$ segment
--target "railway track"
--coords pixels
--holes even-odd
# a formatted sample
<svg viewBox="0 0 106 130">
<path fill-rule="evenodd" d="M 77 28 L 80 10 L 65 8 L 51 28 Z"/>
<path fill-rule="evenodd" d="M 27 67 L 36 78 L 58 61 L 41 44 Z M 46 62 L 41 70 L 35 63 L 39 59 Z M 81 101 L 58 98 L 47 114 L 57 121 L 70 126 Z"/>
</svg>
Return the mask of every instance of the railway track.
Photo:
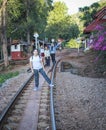
<svg viewBox="0 0 106 130">
<path fill-rule="evenodd" d="M 7 128 L 7 130 L 11 129 L 11 130 L 15 129 L 18 124 L 18 123 L 21 118 L 25 105 L 26 104 L 28 99 L 28 95 L 29 95 L 31 90 L 33 89 L 30 87 L 33 79 L 33 75 L 31 75 L 27 81 L 22 85 L 16 93 L 11 100 L 7 105 L 7 107 L 5 107 L 5 108 L 2 112 L 0 118 L 0 129 L 2 130 L 6 130 Z"/>
<path fill-rule="evenodd" d="M 37 130 L 62 130 L 58 127 L 56 129 L 56 125 L 58 126 L 60 124 L 60 119 L 59 121 L 57 117 L 56 119 L 57 114 L 59 114 L 57 110 L 56 112 L 56 107 L 57 107 L 55 102 L 56 102 L 56 71 L 60 71 L 60 66 L 61 65 L 57 66 L 60 60 L 61 60 L 60 58 L 53 68 L 52 71 L 51 77 L 52 81 L 55 85 L 53 88 L 50 88 L 46 86 L 48 85 L 44 82 L 43 86 L 41 90 L 41 97 L 40 101 L 38 119 Z M 28 99 L 33 88 L 34 83 L 33 78 L 33 76 L 31 76 L 15 95 L 14 97 L 8 105 L 6 109 L 5 109 L 1 115 L 0 120 L 0 130 L 16 130 L 18 127 L 18 125 L 22 118 L 26 105 L 28 101 Z M 64 55 L 63 56 L 64 58 Z"/>
<path fill-rule="evenodd" d="M 19 122 L 20 122 L 24 112 L 26 105 L 28 101 L 28 99 L 32 90 L 33 90 L 34 82 L 33 78 L 34 78 L 32 74 L 30 77 L 24 84 L 16 93 L 12 99 L 7 105 L 7 106 L 2 112 L 0 118 L 0 130 L 16 130 L 18 126 Z M 41 94 L 40 105 L 39 111 L 38 122 L 37 129 L 40 130 L 45 128 L 46 129 L 51 129 L 52 125 L 51 123 L 50 110 L 50 88 L 46 85 L 48 84 L 44 82 L 43 86 L 41 90 Z M 54 73 L 56 72 L 54 71 L 51 72 Z M 53 80 L 53 76 L 52 77 L 52 82 Z M 55 74 L 51 74 L 53 75 Z M 53 89 L 52 87 L 51 89 Z"/>
<path fill-rule="evenodd" d="M 47 83 L 45 81 L 42 86 L 40 100 L 39 105 L 39 109 L 37 126 L 37 130 L 86 130 L 94 130 L 106 130 L 106 114 L 104 110 L 106 107 L 105 105 L 104 107 L 105 99 L 101 97 L 106 95 L 103 93 L 102 88 L 105 92 L 105 87 L 102 86 L 102 84 L 97 88 L 94 86 L 92 80 L 96 85 L 96 81 L 100 79 L 92 79 L 75 75 L 73 75 L 70 71 L 70 65 L 67 61 L 68 57 L 68 52 L 64 53 L 61 53 L 61 55 L 58 59 L 57 63 L 52 71 L 52 77 L 51 75 L 52 82 L 56 85 L 52 88 L 47 87 Z M 0 130 L 17 130 L 18 125 L 21 120 L 27 101 L 31 91 L 32 91 L 34 82 L 33 77 L 23 90 L 20 95 L 21 95 L 14 103 L 14 104 L 8 112 L 8 114 L 4 117 L 4 121 L 2 123 L 0 119 Z M 76 54 L 76 56 L 70 56 L 69 54 L 69 63 L 70 61 L 70 57 L 73 58 L 78 58 Z M 94 99 L 95 95 L 99 100 Z M 98 82 L 99 84 L 105 80 L 101 80 L 103 81 Z M 100 114 L 97 113 L 100 112 Z"/>
</svg>

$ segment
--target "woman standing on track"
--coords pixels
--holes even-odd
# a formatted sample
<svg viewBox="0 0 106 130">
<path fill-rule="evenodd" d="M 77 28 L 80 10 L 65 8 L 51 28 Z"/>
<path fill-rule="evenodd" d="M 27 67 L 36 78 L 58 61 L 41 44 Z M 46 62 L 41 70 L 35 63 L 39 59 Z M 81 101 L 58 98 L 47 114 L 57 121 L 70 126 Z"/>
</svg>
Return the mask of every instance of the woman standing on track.
<svg viewBox="0 0 106 130">
<path fill-rule="evenodd" d="M 39 56 L 38 54 L 38 50 L 36 48 L 33 52 L 33 56 L 30 57 L 30 64 L 31 70 L 34 74 L 35 78 L 35 85 L 34 90 L 36 91 L 38 89 L 39 85 L 39 73 L 41 73 L 41 74 L 47 82 L 51 88 L 52 87 L 55 85 L 52 84 L 50 79 L 47 75 L 44 70 L 44 66 L 42 60 Z"/>
</svg>

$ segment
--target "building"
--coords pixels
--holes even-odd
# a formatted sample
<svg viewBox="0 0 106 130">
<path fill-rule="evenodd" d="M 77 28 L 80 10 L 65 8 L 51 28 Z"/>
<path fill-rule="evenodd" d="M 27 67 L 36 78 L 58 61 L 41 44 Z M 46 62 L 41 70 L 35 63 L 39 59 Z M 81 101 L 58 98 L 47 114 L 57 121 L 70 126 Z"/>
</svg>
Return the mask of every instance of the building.
<svg viewBox="0 0 106 130">
<path fill-rule="evenodd" d="M 28 47 L 26 42 L 24 42 L 20 40 L 13 40 L 11 46 L 11 59 L 14 60 L 18 60 L 27 59 L 28 55 L 27 57 L 27 47 Z"/>
<path fill-rule="evenodd" d="M 84 33 L 90 33 L 95 30 L 96 26 L 102 24 L 102 23 L 106 23 L 106 6 L 104 7 L 96 13 L 95 18 L 92 23 L 91 23 L 84 29 Z"/>
</svg>

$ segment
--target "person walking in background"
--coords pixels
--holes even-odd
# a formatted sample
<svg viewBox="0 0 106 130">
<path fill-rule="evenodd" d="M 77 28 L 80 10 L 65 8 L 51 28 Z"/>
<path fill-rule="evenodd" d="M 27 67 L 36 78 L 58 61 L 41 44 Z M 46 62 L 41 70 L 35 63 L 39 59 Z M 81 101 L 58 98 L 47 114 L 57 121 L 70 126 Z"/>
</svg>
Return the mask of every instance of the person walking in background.
<svg viewBox="0 0 106 130">
<path fill-rule="evenodd" d="M 59 38 L 58 37 L 57 45 L 56 46 L 56 50 L 57 48 L 60 52 L 62 49 L 62 42 L 63 40 Z"/>
<path fill-rule="evenodd" d="M 50 66 L 50 51 L 48 47 L 46 45 L 44 53 L 45 57 L 45 62 L 46 64 L 44 65 L 49 66 Z"/>
<path fill-rule="evenodd" d="M 44 46 L 42 44 L 40 47 L 40 55 L 42 59 L 43 65 L 45 61 L 44 49 Z"/>
<path fill-rule="evenodd" d="M 56 48 L 53 43 L 51 43 L 50 50 L 50 54 L 53 65 L 54 65 L 56 61 L 55 58 Z"/>
<path fill-rule="evenodd" d="M 42 57 L 41 59 L 38 53 L 38 51 L 36 48 L 33 52 L 33 56 L 30 57 L 30 66 L 31 70 L 34 74 L 35 78 L 35 85 L 34 90 L 38 90 L 39 86 L 39 72 L 41 74 L 49 85 L 51 87 L 55 86 L 52 84 L 50 79 L 47 75 L 44 69 L 44 64 L 43 66 Z"/>
</svg>

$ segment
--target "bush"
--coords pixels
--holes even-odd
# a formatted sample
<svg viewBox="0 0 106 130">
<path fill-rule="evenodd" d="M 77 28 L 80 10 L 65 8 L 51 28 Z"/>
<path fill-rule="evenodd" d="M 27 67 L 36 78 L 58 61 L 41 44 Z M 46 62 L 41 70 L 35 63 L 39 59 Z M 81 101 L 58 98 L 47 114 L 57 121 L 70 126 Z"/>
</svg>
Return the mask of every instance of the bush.
<svg viewBox="0 0 106 130">
<path fill-rule="evenodd" d="M 81 43 L 78 43 L 75 39 L 71 39 L 66 45 L 66 47 L 72 48 L 76 48 L 81 47 Z"/>
<path fill-rule="evenodd" d="M 106 61 L 105 56 L 106 58 L 106 23 L 102 23 L 104 24 L 98 25 L 96 26 L 94 32 L 93 36 L 92 34 L 88 43 L 88 44 L 91 48 L 98 52 L 98 55 L 95 60 L 97 61 L 98 60 L 102 58 L 102 59 Z"/>
</svg>

